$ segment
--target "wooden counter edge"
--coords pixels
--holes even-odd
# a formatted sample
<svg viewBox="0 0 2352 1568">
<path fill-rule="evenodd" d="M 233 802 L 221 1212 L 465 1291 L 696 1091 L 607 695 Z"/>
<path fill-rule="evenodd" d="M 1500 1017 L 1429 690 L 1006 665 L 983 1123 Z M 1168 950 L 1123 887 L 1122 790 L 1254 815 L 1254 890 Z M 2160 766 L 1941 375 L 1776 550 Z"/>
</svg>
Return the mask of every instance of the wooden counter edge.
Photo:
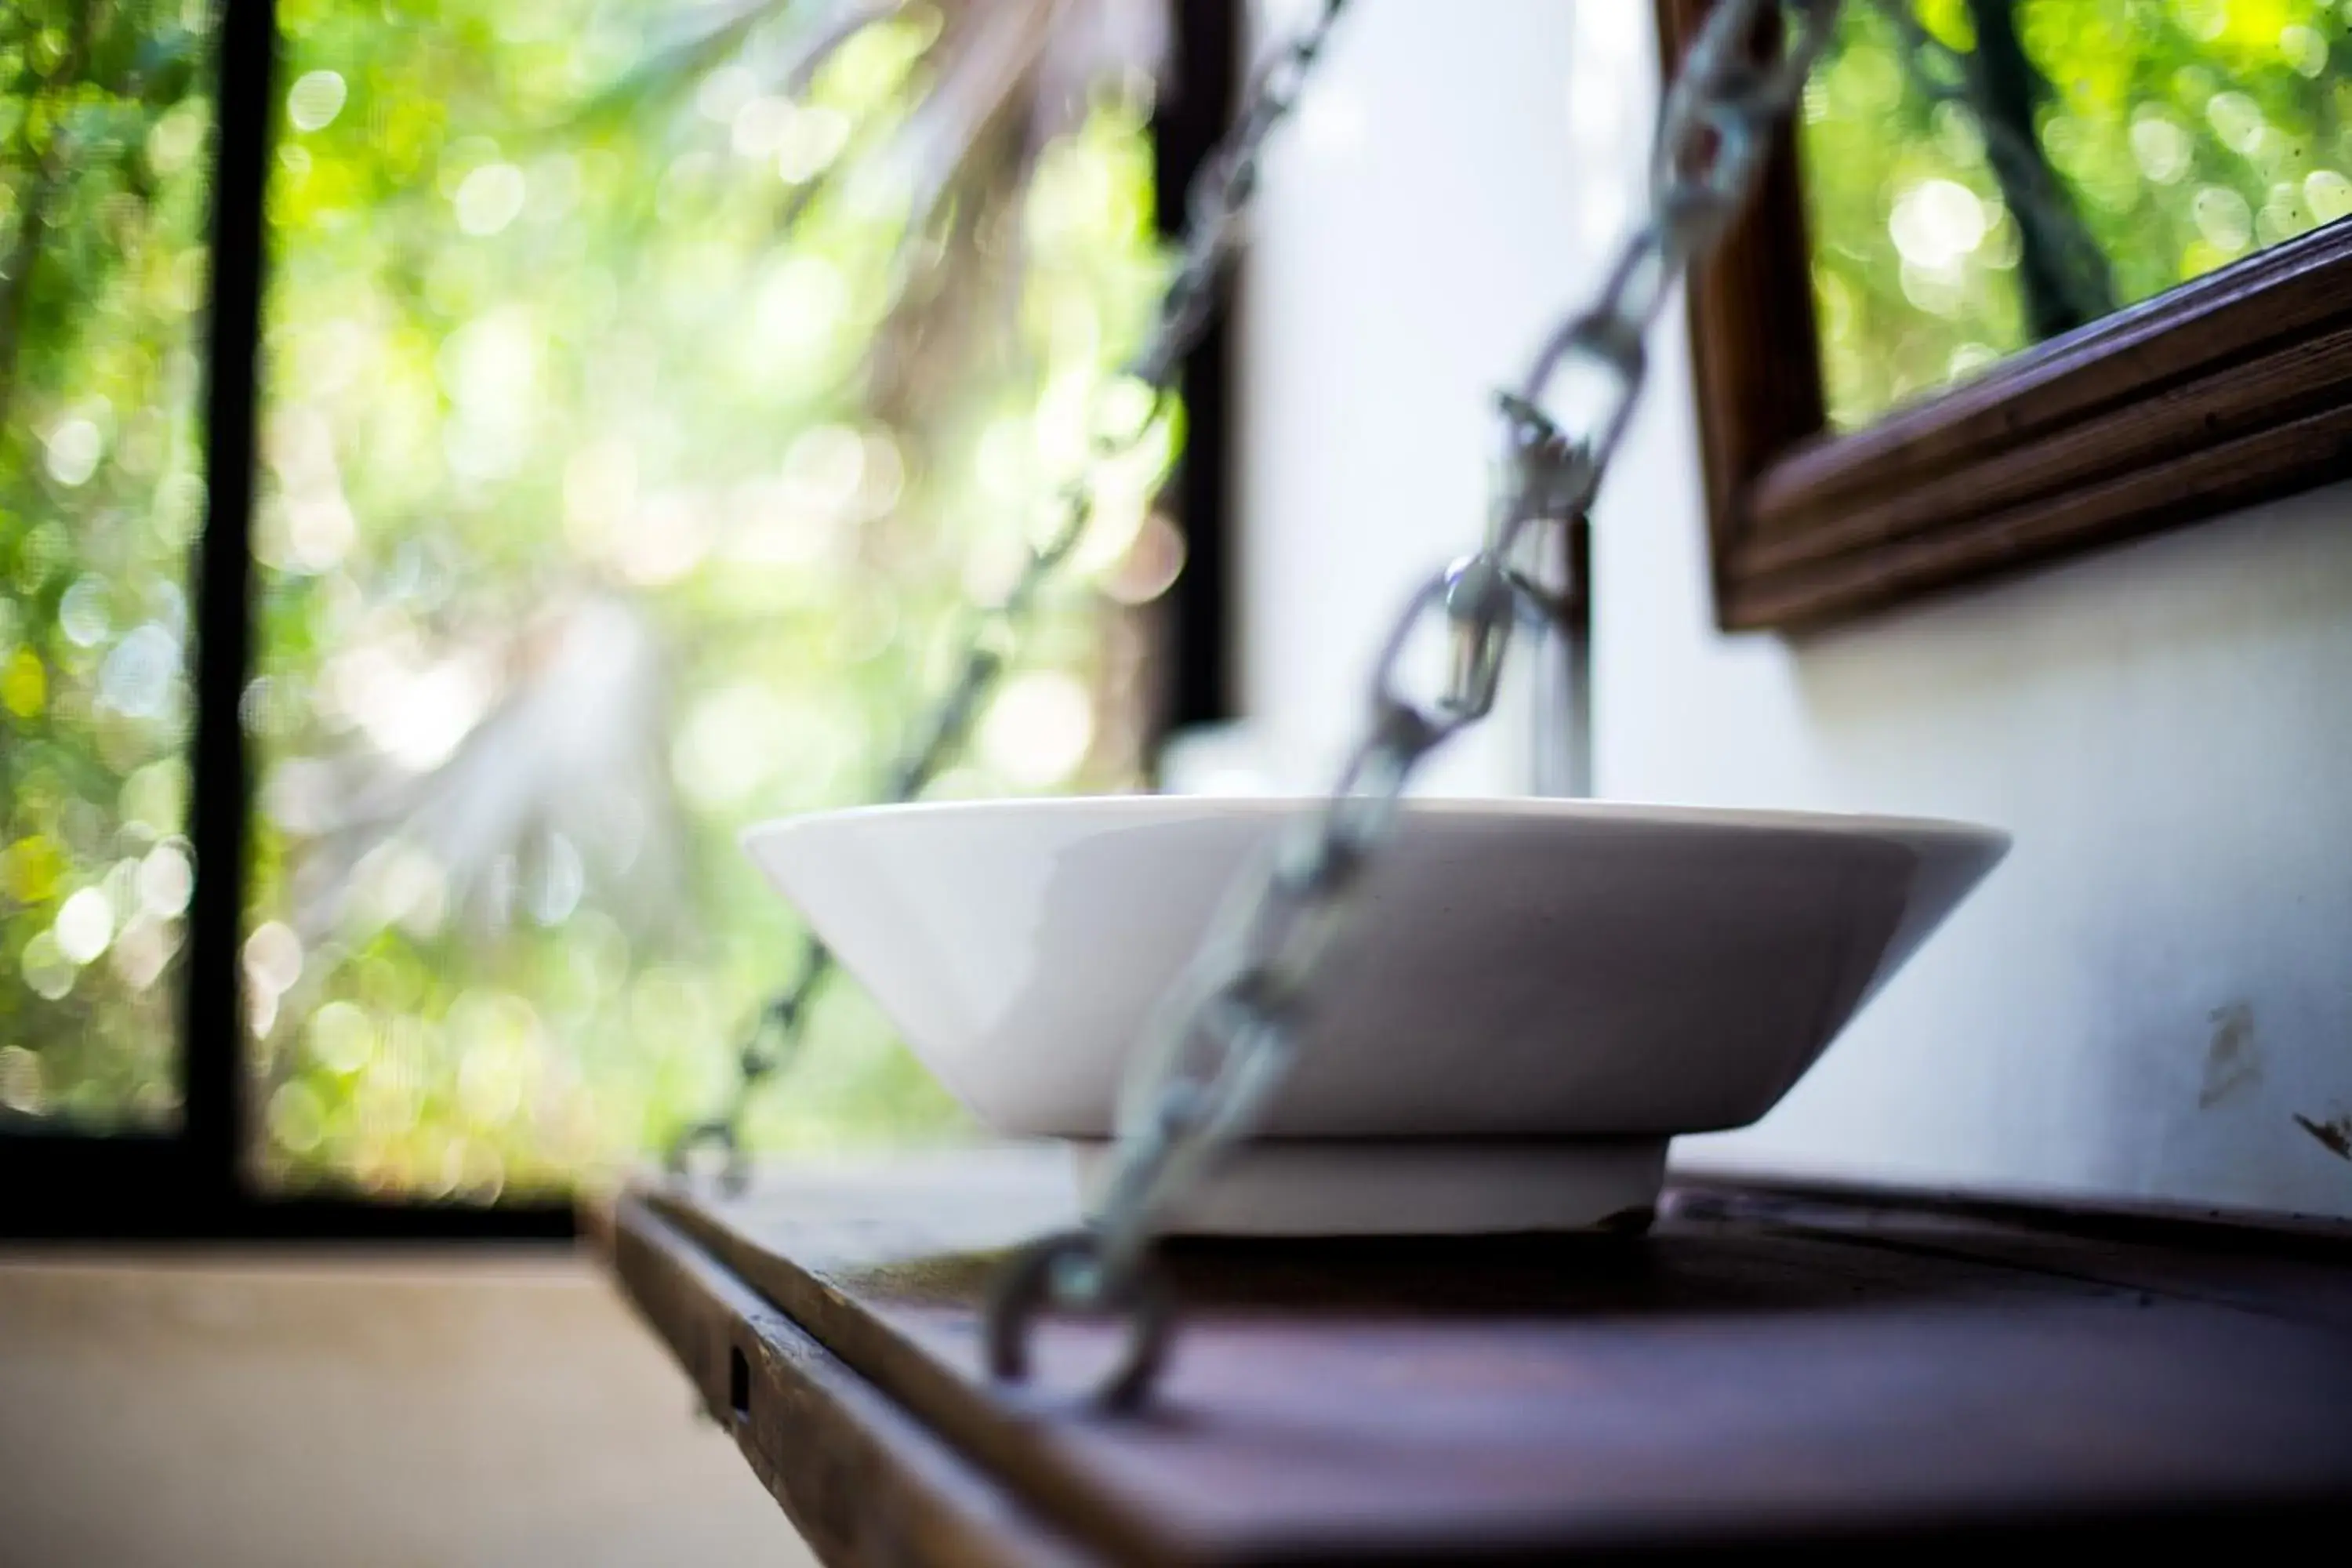
<svg viewBox="0 0 2352 1568">
<path fill-rule="evenodd" d="M 941 1441 L 632 1194 L 583 1205 L 583 1235 L 593 1238 L 625 1295 L 686 1371 L 710 1417 L 730 1431 L 756 1474 L 821 1559 L 834 1568 L 1072 1568 L 1097 1563 L 958 1458 Z"/>
</svg>

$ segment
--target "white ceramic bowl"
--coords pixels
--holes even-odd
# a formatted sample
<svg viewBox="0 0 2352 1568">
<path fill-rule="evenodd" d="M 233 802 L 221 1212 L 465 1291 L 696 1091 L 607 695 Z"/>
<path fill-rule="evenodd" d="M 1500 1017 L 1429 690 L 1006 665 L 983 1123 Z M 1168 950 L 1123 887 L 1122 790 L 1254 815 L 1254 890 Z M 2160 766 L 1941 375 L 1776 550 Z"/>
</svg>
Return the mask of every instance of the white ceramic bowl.
<svg viewBox="0 0 2352 1568">
<path fill-rule="evenodd" d="M 1669 1134 L 1742 1126 L 1766 1112 L 2007 848 L 2004 834 L 1962 824 L 1891 818 L 1511 800 L 1413 802 L 1362 890 L 1362 914 L 1332 952 L 1302 1030 L 1300 1058 L 1259 1130 L 1291 1159 L 1327 1167 L 1335 1141 L 1408 1141 L 1424 1162 L 1454 1148 L 1483 1173 L 1484 1226 L 1570 1223 L 1532 1199 L 1498 1222 L 1491 1197 L 1537 1173 L 1496 1165 L 1505 1151 L 1613 1140 L 1620 1166 L 1633 1149 L 1652 1189 Z M 746 849 L 891 1016 L 920 1058 L 982 1121 L 1000 1132 L 1097 1142 L 1110 1133 L 1122 1066 L 1147 1013 L 1192 951 L 1227 881 L 1278 824 L 1313 801 L 1136 796 L 953 803 L 855 809 L 769 823 L 746 833 Z M 1257 1224 L 1243 1214 L 1209 1228 L 1364 1228 L 1312 1222 Z M 1464 1228 L 1433 1215 L 1396 1228 Z M 1445 1187 L 1434 1167 L 1406 1187 Z M 1262 1192 L 1242 1206 L 1282 1205 Z"/>
</svg>

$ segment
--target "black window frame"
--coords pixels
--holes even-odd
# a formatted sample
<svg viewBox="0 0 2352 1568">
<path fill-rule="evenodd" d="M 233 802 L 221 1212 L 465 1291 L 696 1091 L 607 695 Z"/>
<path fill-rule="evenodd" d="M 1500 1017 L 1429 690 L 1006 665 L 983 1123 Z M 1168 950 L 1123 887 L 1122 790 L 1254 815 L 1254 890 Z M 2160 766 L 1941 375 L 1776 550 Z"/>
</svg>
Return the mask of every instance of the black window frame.
<svg viewBox="0 0 2352 1568">
<path fill-rule="evenodd" d="M 193 679 L 195 705 L 189 828 L 196 866 L 179 1016 L 182 1115 L 175 1131 L 79 1132 L 60 1128 L 0 1131 L 0 1241 L 566 1240 L 576 1233 L 573 1203 L 542 1198 L 491 1203 L 371 1196 L 355 1188 L 271 1193 L 253 1172 L 239 952 L 244 924 L 252 768 L 238 707 L 252 671 L 254 574 L 250 545 L 267 252 L 265 203 L 278 107 L 276 0 L 221 0 L 215 39 L 212 267 L 204 336 L 205 515 L 192 564 L 195 605 Z M 1167 599 L 1165 681 L 1156 710 L 1171 726 L 1229 718 L 1228 338 L 1221 318 L 1203 336 L 1181 370 L 1189 439 L 1170 494 L 1187 533 L 1188 566 Z M 1224 127 L 1237 84 L 1238 0 L 1171 5 L 1171 82 L 1152 120 L 1160 227 L 1179 231 L 1190 180 Z"/>
</svg>

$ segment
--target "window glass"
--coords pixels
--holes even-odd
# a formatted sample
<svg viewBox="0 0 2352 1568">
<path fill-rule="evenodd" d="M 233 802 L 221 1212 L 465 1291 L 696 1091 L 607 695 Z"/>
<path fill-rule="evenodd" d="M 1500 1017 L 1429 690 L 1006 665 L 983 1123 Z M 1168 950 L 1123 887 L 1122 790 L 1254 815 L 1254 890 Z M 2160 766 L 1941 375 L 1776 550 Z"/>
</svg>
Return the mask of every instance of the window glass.
<svg viewBox="0 0 2352 1568">
<path fill-rule="evenodd" d="M 204 508 L 200 418 L 202 322 L 208 288 L 208 195 L 214 133 L 208 4 L 14 0 L 0 11 L 0 1131 L 28 1125 L 85 1132 L 170 1127 L 177 1117 L 179 959 L 193 873 L 186 826 L 192 547 Z"/>
<path fill-rule="evenodd" d="M 1832 47 L 1804 92 L 1801 138 L 1825 384 L 1832 426 L 1850 429 L 1902 403 L 1968 377 L 2018 350 L 2352 214 L 2352 0 L 1887 0 L 1845 5 Z"/>
<path fill-rule="evenodd" d="M 1139 341 L 1158 278 L 1145 105 L 1130 93 L 1024 77 L 977 126 L 954 120 L 992 50 L 974 37 L 1030 8 L 914 9 L 835 39 L 807 30 L 818 6 L 750 7 L 715 36 L 679 32 L 681 10 L 558 0 L 291 0 L 282 7 L 281 121 L 271 177 L 257 675 L 245 708 L 260 769 L 245 967 L 261 1165 L 273 1181 L 478 1199 L 544 1190 L 652 1146 L 711 1106 L 763 996 L 791 974 L 793 921 L 734 846 L 749 821 L 868 798 L 945 666 L 962 604 L 1003 590 L 1055 482 L 1083 450 L 1086 400 Z M 1135 774 L 1137 632 L 1115 597 L 1149 597 L 1165 543 L 1140 466 L 1096 517 L 1072 581 L 1053 595 L 946 794 L 1116 786 Z M 768 1147 L 919 1137 L 957 1127 L 956 1113 L 850 983 L 822 995 L 810 1049 L 751 1128 Z"/>
</svg>

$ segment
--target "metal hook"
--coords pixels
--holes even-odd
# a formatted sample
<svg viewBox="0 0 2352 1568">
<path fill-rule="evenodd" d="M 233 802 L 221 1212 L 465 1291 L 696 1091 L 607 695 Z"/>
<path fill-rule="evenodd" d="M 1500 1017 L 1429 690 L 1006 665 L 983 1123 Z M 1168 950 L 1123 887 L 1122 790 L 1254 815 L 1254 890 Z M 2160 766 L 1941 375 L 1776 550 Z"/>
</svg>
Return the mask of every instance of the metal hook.
<svg viewBox="0 0 2352 1568">
<path fill-rule="evenodd" d="M 1115 1295 L 1101 1294 L 1110 1278 L 1098 1265 L 1102 1245 L 1094 1231 L 1079 1230 L 1046 1237 L 1026 1247 L 992 1280 L 984 1315 L 989 1374 L 1003 1383 L 1024 1383 L 1030 1372 L 1029 1341 L 1034 1320 L 1045 1308 L 1058 1306 L 1123 1317 L 1128 1324 L 1125 1346 L 1110 1374 L 1093 1390 L 1092 1397 L 1106 1409 L 1126 1412 L 1138 1406 L 1155 1382 L 1171 1343 L 1174 1305 L 1164 1275 L 1149 1257 L 1139 1258 L 1117 1276 Z"/>
</svg>

